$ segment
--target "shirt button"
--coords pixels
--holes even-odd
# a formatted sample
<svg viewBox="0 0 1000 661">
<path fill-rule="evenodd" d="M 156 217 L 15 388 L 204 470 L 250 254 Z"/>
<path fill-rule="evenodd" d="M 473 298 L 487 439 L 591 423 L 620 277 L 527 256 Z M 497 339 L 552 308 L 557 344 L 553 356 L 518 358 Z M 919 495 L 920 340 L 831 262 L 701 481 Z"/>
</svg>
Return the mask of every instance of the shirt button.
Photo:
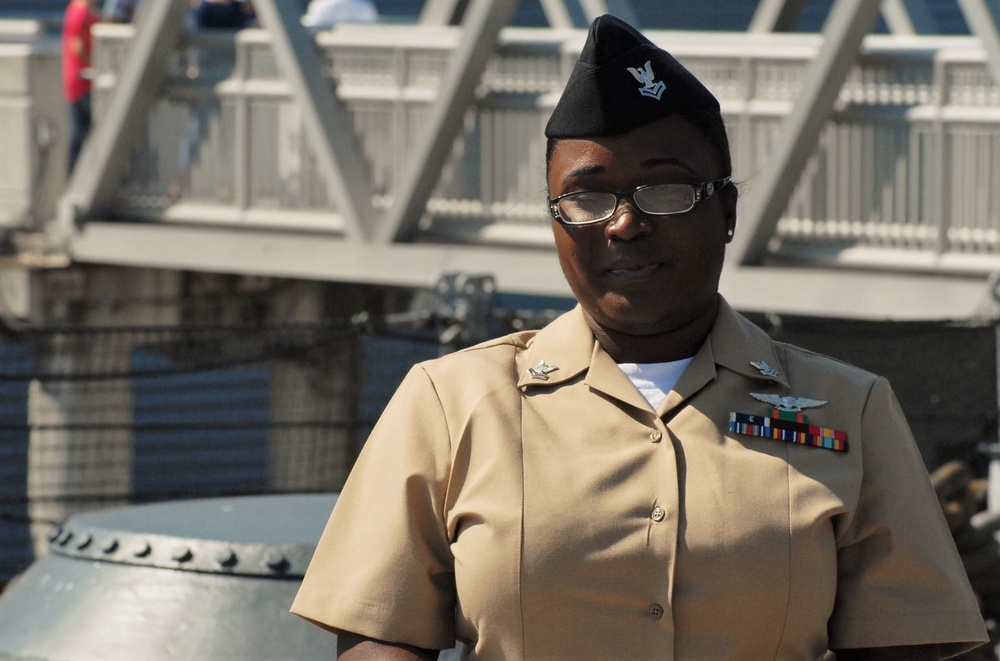
<svg viewBox="0 0 1000 661">
<path fill-rule="evenodd" d="M 649 611 L 649 617 L 654 620 L 658 620 L 661 619 L 664 613 L 663 607 L 659 603 L 655 603 L 650 606 Z"/>
<path fill-rule="evenodd" d="M 666 513 L 664 509 L 659 506 L 655 506 L 651 513 L 651 517 L 654 521 L 658 522 L 662 521 L 665 517 Z"/>
<path fill-rule="evenodd" d="M 650 432 L 649 436 L 649 440 L 654 443 L 660 442 L 662 438 L 662 433 L 658 430 L 655 429 Z"/>
</svg>

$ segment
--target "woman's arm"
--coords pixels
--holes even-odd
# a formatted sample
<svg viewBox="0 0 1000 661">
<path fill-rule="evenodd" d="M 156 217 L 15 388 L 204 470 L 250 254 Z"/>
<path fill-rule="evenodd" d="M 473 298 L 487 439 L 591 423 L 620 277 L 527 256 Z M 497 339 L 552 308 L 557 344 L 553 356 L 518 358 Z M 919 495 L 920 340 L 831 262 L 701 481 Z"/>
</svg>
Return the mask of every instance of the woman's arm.
<svg viewBox="0 0 1000 661">
<path fill-rule="evenodd" d="M 439 652 L 402 644 L 381 641 L 350 632 L 339 632 L 337 638 L 337 646 L 338 658 L 342 661 L 430 661 L 438 658 Z"/>
</svg>

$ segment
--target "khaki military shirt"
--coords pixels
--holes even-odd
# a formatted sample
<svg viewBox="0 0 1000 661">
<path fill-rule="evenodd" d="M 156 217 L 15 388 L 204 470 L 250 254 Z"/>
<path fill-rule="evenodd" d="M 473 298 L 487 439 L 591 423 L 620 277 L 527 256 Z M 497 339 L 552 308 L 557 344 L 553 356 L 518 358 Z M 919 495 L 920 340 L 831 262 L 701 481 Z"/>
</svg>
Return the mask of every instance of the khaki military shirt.
<svg viewBox="0 0 1000 661">
<path fill-rule="evenodd" d="M 467 643 L 473 659 L 818 659 L 830 648 L 945 643 L 950 654 L 987 639 L 982 618 L 902 412 L 885 380 L 850 366 L 773 340 L 722 302 L 714 330 L 656 413 L 592 336 L 579 307 L 540 331 L 516 334 L 416 366 L 405 379 L 373 431 L 335 507 L 292 611 L 323 626 L 428 648 L 450 648 L 456 638 Z M 849 441 L 846 453 L 728 431 L 731 412 L 770 416 L 773 407 L 750 396 L 750 392 L 809 398 L 828 403 L 808 409 L 809 423 L 845 432 Z M 762 361 L 777 374 L 753 365 Z"/>
</svg>

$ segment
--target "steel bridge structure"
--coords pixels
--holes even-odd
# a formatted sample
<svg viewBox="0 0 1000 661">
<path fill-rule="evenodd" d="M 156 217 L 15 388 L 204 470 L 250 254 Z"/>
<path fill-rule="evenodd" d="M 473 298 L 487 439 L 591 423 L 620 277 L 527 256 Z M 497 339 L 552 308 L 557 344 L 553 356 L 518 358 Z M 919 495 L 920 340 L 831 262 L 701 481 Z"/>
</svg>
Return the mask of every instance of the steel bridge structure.
<svg viewBox="0 0 1000 661">
<path fill-rule="evenodd" d="M 343 25 L 315 33 L 303 28 L 297 3 L 255 0 L 261 28 L 234 32 L 193 32 L 186 28 L 187 2 L 147 0 L 135 25 L 99 25 L 95 30 L 96 126 L 56 208 L 35 190 L 0 198 L 0 227 L 32 239 L 15 241 L 14 264 L 94 264 L 423 287 L 445 272 L 491 274 L 501 290 L 546 295 L 569 295 L 555 258 L 544 203 L 544 125 L 583 42 L 586 30 L 572 25 L 565 0 L 542 0 L 548 28 L 508 27 L 519 0 L 427 0 L 416 24 Z M 937 35 L 925 0 L 834 0 L 821 34 L 788 33 L 803 1 L 762 0 L 745 32 L 647 31 L 698 75 L 719 98 L 732 136 L 735 170 L 742 192 L 738 230 L 721 287 L 729 299 L 742 310 L 863 319 L 993 319 L 1000 316 L 995 285 L 1000 262 L 1000 1 L 956 0 L 970 28 L 970 35 Z M 582 0 L 587 16 L 610 10 L 629 18 L 634 12 L 626 0 Z M 8 107 L 9 114 L 30 117 L 37 102 Z M 871 34 L 880 13 L 890 33 Z M 6 179 L 10 187 L 25 178 L 23 167 Z"/>
</svg>

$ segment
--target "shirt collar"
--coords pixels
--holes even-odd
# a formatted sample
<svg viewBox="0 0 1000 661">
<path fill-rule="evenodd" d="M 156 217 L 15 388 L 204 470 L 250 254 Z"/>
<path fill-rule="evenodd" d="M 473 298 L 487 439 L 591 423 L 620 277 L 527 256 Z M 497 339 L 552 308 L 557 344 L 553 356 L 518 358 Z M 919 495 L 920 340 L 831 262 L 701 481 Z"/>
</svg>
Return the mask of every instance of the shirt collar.
<svg viewBox="0 0 1000 661">
<path fill-rule="evenodd" d="M 585 318 L 581 307 L 579 305 L 559 317 L 539 331 L 530 340 L 519 365 L 519 374 L 518 387 L 541 386 L 553 386 L 574 378 L 589 368 L 595 350 L 596 340 Z M 529 369 L 547 366 L 556 368 L 542 378 L 533 376 Z"/>
<path fill-rule="evenodd" d="M 777 383 L 787 388 L 789 384 L 781 362 L 778 357 L 773 339 L 763 330 L 735 311 L 720 294 L 718 316 L 702 351 L 709 350 L 716 365 L 755 380 Z M 775 370 L 776 374 L 764 374 L 766 367 Z"/>
<path fill-rule="evenodd" d="M 718 315 L 706 341 L 700 349 L 676 386 L 698 388 L 715 377 L 718 366 L 756 380 L 789 385 L 776 352 L 774 342 L 767 333 L 735 311 L 720 294 Z M 608 363 L 614 364 L 597 343 L 581 309 L 578 305 L 535 334 L 530 340 L 519 365 L 518 387 L 545 386 L 550 387 L 574 378 L 583 372 L 593 369 L 590 376 L 605 372 Z M 531 373 L 528 369 L 544 367 L 556 367 L 542 378 Z M 763 374 L 763 363 L 775 370 L 777 374 Z"/>
</svg>

